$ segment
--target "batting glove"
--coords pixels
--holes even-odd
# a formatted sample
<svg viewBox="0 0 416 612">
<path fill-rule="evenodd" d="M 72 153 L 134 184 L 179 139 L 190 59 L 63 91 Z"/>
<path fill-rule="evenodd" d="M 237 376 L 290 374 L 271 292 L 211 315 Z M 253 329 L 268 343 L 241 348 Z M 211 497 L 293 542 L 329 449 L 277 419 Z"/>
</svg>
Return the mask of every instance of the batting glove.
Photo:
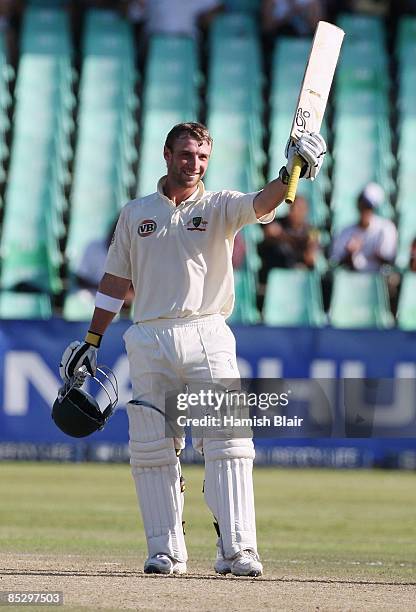
<svg viewBox="0 0 416 612">
<path fill-rule="evenodd" d="M 68 381 L 76 375 L 79 379 L 79 382 L 82 383 L 79 370 L 84 366 L 87 372 L 93 376 L 95 375 L 97 367 L 97 353 L 101 340 L 101 335 L 88 332 L 85 342 L 75 341 L 71 342 L 69 346 L 65 350 L 62 356 L 59 368 L 60 375 L 63 381 Z M 86 375 L 85 373 L 84 380 Z"/>
<path fill-rule="evenodd" d="M 289 176 L 292 170 L 295 156 L 298 155 L 302 157 L 305 163 L 302 168 L 300 177 L 308 179 L 314 180 L 320 171 L 326 151 L 326 143 L 324 139 L 320 134 L 304 132 L 298 140 L 289 139 L 285 151 L 285 155 L 288 161 L 286 165 L 286 170 Z"/>
</svg>

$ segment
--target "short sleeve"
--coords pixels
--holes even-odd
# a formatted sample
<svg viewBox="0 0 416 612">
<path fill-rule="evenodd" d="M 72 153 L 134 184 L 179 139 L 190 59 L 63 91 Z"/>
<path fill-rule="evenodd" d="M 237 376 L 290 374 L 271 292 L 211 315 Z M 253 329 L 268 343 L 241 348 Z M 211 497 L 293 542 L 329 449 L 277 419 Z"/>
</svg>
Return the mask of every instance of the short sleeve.
<svg viewBox="0 0 416 612">
<path fill-rule="evenodd" d="M 254 207 L 254 200 L 259 192 L 244 194 L 240 192 L 233 191 L 223 192 L 225 200 L 225 213 L 227 229 L 235 233 L 241 229 L 244 225 L 260 223 L 264 224 L 273 221 L 275 214 L 275 210 L 274 210 L 258 219 L 257 219 Z"/>
<path fill-rule="evenodd" d="M 390 221 L 386 222 L 382 232 L 380 241 L 379 246 L 379 255 L 384 259 L 388 261 L 393 261 L 396 255 L 397 243 L 397 232 L 396 228 L 393 223 Z"/>
<path fill-rule="evenodd" d="M 105 272 L 117 276 L 128 279 L 131 279 L 131 270 L 130 247 L 131 242 L 130 231 L 128 224 L 128 210 L 126 206 L 122 211 L 118 220 L 115 231 L 110 244 L 105 265 Z"/>
</svg>

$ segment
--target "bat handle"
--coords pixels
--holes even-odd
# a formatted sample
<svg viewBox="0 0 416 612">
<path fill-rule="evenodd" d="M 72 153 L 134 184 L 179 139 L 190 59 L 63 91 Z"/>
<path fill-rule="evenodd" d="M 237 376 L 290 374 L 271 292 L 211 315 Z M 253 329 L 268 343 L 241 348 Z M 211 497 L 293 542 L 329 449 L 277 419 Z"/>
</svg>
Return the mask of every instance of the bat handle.
<svg viewBox="0 0 416 612">
<path fill-rule="evenodd" d="M 285 200 L 285 202 L 289 204 L 293 204 L 296 195 L 297 187 L 303 163 L 302 158 L 297 154 L 295 157 L 293 166 L 289 180 Z"/>
</svg>

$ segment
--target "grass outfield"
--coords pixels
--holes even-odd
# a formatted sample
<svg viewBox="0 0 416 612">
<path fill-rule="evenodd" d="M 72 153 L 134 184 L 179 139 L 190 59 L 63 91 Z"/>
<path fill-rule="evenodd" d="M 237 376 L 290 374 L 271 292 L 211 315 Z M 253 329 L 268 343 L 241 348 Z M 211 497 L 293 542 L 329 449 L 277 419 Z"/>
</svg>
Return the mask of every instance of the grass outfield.
<svg viewBox="0 0 416 612">
<path fill-rule="evenodd" d="M 265 566 L 265 576 L 371 580 L 415 582 L 416 562 L 416 474 L 408 472 L 380 471 L 291 470 L 271 468 L 255 468 L 255 486 L 259 549 Z M 110 562 L 115 559 L 122 559 L 141 570 L 145 553 L 145 544 L 131 476 L 128 465 L 21 463 L 0 463 L 0 540 L 2 553 L 29 553 L 37 555 L 78 555 Z M 200 466 L 184 466 L 186 485 L 185 518 L 191 569 L 201 567 L 209 571 L 214 557 L 215 537 L 212 521 L 201 494 L 203 472 Z"/>
</svg>

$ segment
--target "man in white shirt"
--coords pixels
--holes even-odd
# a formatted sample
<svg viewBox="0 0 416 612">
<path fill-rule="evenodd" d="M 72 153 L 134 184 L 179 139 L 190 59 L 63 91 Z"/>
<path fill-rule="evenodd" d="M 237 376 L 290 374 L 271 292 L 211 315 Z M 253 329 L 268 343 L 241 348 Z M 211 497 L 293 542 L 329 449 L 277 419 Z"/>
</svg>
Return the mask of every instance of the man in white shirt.
<svg viewBox="0 0 416 612">
<path fill-rule="evenodd" d="M 379 216 L 376 212 L 378 207 L 383 203 L 384 193 L 381 187 L 375 183 L 369 183 L 358 197 L 359 223 L 347 227 L 335 237 L 332 248 L 331 259 L 335 264 L 344 265 L 353 270 L 370 272 L 377 271 L 385 264 L 393 264 L 396 255 L 397 245 L 397 231 L 393 222 Z"/>
<path fill-rule="evenodd" d="M 155 193 L 128 203 L 122 210 L 108 254 L 105 271 L 97 293 L 94 315 L 84 342 L 72 342 L 61 357 L 60 374 L 67 381 L 83 365 L 91 372 L 95 372 L 98 348 L 103 334 L 122 304 L 131 282 L 135 288 L 134 323 L 124 335 L 133 387 L 133 399 L 128 406 L 131 464 L 147 540 L 148 556 L 144 568 L 146 573 L 186 573 L 187 552 L 182 527 L 183 495 L 181 481 L 179 454 L 184 445 L 184 437 L 166 438 L 164 417 L 166 393 L 201 382 L 211 384 L 219 380 L 238 380 L 235 339 L 225 320 L 232 312 L 234 301 L 232 254 L 235 234 L 247 223 L 269 223 L 274 218 L 275 208 L 284 198 L 295 153 L 305 160 L 302 177 L 314 179 L 320 170 L 326 147 L 321 135 L 304 133 L 297 142 L 291 142 L 287 150 L 288 162 L 281 170 L 279 176 L 257 193 L 245 194 L 233 191 L 207 192 L 201 180 L 206 172 L 211 154 L 212 140 L 206 127 L 196 122 L 176 125 L 168 134 L 164 147 L 167 175 L 160 180 Z M 219 573 L 240 576 L 257 576 L 263 573 L 257 550 L 252 473 L 254 450 L 251 438 L 217 438 L 213 435 L 193 442 L 205 459 L 205 498 L 218 524 L 217 558 L 214 568 Z"/>
<path fill-rule="evenodd" d="M 221 11 L 223 7 L 223 2 L 216 0 L 147 0 L 145 8 L 146 30 L 149 35 L 158 33 L 180 35 L 185 35 L 197 38 L 199 26 L 207 26 L 214 15 Z"/>
</svg>

